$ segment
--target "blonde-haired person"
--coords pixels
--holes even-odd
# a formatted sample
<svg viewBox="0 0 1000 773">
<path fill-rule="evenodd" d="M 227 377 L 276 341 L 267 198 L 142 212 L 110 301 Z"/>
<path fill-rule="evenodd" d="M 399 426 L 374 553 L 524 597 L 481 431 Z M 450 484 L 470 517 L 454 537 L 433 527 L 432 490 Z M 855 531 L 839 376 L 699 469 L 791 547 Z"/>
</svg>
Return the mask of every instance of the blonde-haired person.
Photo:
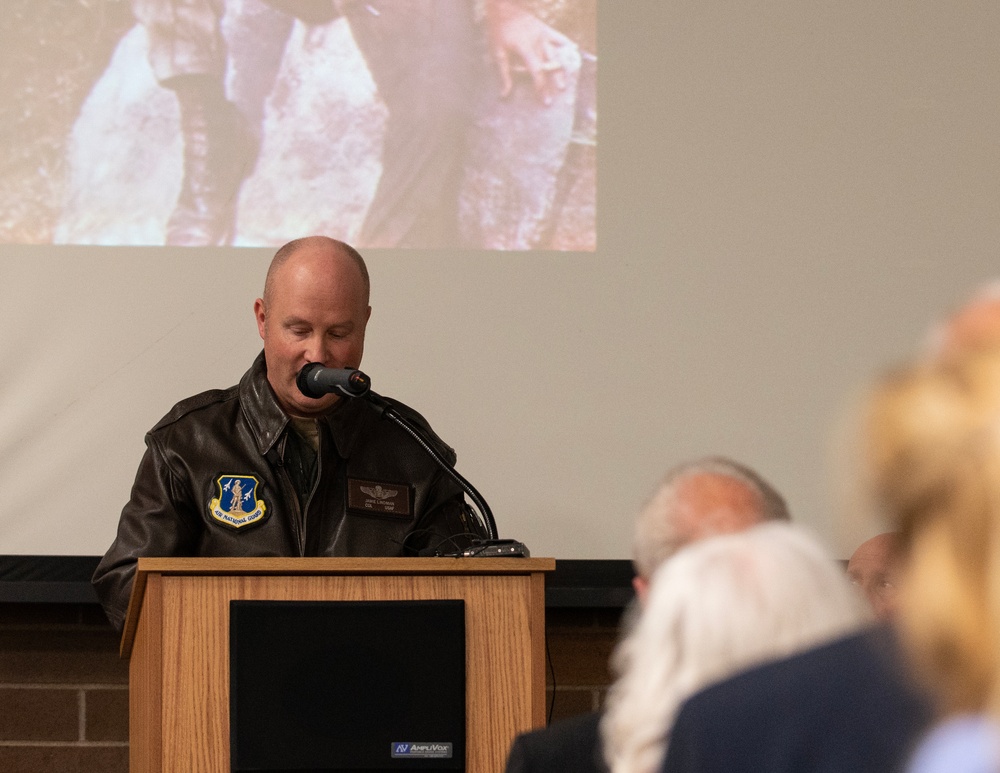
<svg viewBox="0 0 1000 773">
<path fill-rule="evenodd" d="M 900 532 L 905 558 L 897 618 L 904 644 L 916 673 L 936 696 L 941 722 L 926 738 L 913 759 L 910 770 L 922 773 L 1000 770 L 1000 550 L 1000 350 L 983 350 L 898 372 L 879 385 L 872 400 L 867 424 L 868 462 L 874 490 L 887 517 Z"/>
<path fill-rule="evenodd" d="M 611 664 L 618 677 L 609 694 L 606 714 L 601 725 L 606 759 L 612 773 L 651 773 L 660 769 L 674 716 L 681 703 L 700 688 L 746 667 L 816 645 L 858 628 L 864 618 L 863 605 L 834 561 L 807 531 L 787 523 L 774 522 L 755 526 L 743 532 L 708 538 L 685 547 L 656 571 L 643 614 L 616 650 Z"/>
</svg>

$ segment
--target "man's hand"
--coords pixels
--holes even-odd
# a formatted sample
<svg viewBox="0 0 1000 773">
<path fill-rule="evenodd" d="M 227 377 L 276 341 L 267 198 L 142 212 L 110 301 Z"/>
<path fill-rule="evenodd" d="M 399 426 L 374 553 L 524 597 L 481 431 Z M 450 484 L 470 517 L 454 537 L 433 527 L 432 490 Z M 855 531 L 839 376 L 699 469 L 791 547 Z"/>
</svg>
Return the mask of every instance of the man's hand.
<svg viewBox="0 0 1000 773">
<path fill-rule="evenodd" d="M 501 94 L 505 97 L 511 93 L 513 85 L 513 73 L 526 72 L 530 74 L 538 97 L 544 104 L 549 105 L 557 91 L 566 88 L 566 79 L 561 58 L 558 53 L 560 47 L 573 45 L 571 40 L 511 0 L 487 0 L 486 14 L 491 52 L 497 64 L 501 81 Z"/>
</svg>

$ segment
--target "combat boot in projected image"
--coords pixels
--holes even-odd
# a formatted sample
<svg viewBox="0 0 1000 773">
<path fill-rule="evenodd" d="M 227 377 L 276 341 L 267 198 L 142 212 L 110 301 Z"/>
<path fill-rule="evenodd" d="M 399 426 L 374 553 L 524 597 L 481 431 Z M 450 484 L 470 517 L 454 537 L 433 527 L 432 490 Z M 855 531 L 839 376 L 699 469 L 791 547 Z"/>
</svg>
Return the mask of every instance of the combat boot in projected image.
<svg viewBox="0 0 1000 773">
<path fill-rule="evenodd" d="M 172 79 L 168 86 L 176 93 L 180 109 L 183 138 L 183 178 L 177 203 L 167 223 L 166 244 L 180 246 L 231 246 L 234 236 L 239 192 L 243 182 L 252 172 L 258 155 L 259 143 L 236 106 L 226 98 L 220 82 L 210 76 L 192 75 Z"/>
</svg>

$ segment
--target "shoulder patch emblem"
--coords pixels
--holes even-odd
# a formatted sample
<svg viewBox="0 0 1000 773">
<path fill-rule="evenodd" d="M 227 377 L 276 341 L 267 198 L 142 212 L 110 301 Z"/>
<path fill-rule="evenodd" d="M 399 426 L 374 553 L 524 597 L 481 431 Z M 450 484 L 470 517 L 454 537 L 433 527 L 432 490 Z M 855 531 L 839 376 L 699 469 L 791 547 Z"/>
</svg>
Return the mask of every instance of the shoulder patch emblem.
<svg viewBox="0 0 1000 773">
<path fill-rule="evenodd" d="M 258 522 L 264 518 L 267 508 L 265 502 L 256 496 L 259 483 L 256 477 L 247 475 L 222 475 L 217 480 L 218 497 L 211 500 L 209 504 L 210 515 L 216 520 L 229 527 L 238 529 Z"/>
</svg>

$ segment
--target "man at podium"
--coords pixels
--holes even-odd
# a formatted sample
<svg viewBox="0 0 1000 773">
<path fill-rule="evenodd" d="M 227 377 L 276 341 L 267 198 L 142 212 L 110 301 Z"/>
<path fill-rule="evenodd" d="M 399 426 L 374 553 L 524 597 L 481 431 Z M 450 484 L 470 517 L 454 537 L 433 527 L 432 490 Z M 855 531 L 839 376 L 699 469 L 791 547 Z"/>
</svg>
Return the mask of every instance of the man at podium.
<svg viewBox="0 0 1000 773">
<path fill-rule="evenodd" d="M 121 630 L 139 556 L 405 556 L 438 549 L 451 553 L 486 535 L 478 520 L 468 515 L 462 490 L 415 440 L 367 400 L 328 393 L 318 398 L 306 396 L 297 385 L 298 374 L 307 363 L 319 363 L 326 368 L 358 368 L 361 364 L 366 326 L 370 315 L 368 271 L 362 258 L 350 245 L 325 237 L 316 236 L 292 241 L 278 250 L 268 270 L 263 295 L 255 301 L 254 312 L 264 349 L 238 383 L 229 389 L 211 390 L 179 402 L 145 437 L 146 447 L 129 500 L 122 511 L 117 535 L 92 579 L 110 621 Z M 455 454 L 413 409 L 384 397 L 398 413 L 419 427 L 438 453 L 454 464 Z"/>
</svg>

